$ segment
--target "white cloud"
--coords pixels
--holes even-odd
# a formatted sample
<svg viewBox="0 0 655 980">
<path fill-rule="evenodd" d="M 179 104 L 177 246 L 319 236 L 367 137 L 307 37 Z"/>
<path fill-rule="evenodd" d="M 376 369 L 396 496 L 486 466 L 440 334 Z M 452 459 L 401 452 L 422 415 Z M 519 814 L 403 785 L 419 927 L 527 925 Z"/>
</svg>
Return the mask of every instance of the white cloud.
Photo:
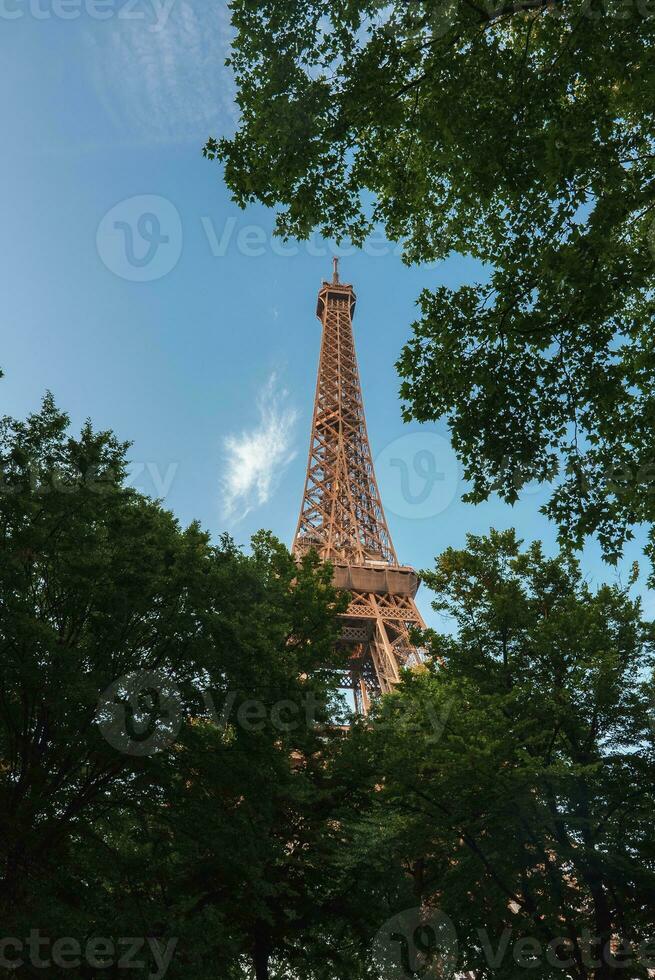
<svg viewBox="0 0 655 980">
<path fill-rule="evenodd" d="M 141 142 L 167 142 L 204 141 L 209 135 L 221 135 L 233 128 L 236 117 L 233 79 L 224 62 L 228 52 L 231 30 L 227 5 L 215 2 L 192 6 L 189 0 L 141 0 L 135 19 L 124 18 L 91 25 L 87 34 L 87 50 L 90 71 L 96 94 L 112 120 L 120 139 L 135 139 Z"/>
<path fill-rule="evenodd" d="M 242 431 L 239 435 L 229 435 L 224 439 L 225 461 L 225 473 L 221 483 L 223 512 L 225 517 L 234 521 L 242 520 L 253 508 L 267 503 L 277 487 L 284 470 L 297 454 L 292 445 L 293 434 L 298 417 L 297 411 L 288 404 L 288 392 L 279 386 L 277 375 L 272 373 L 257 401 L 259 421 L 252 429 Z"/>
</svg>

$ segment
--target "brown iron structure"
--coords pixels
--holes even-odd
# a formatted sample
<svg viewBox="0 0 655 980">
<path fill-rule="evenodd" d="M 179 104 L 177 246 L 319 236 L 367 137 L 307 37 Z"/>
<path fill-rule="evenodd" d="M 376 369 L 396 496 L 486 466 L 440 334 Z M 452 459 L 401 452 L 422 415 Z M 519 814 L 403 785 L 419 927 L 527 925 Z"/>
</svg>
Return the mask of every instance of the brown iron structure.
<svg viewBox="0 0 655 980">
<path fill-rule="evenodd" d="M 341 642 L 351 648 L 349 678 L 358 712 L 367 715 L 372 697 L 389 692 L 399 680 L 399 667 L 420 663 L 421 655 L 409 640 L 412 627 L 425 627 L 414 600 L 420 580 L 413 568 L 398 563 L 381 502 L 368 438 L 352 326 L 356 300 L 352 285 L 340 283 L 336 258 L 331 282 L 323 282 L 318 295 L 317 315 L 323 326 L 306 481 L 293 550 L 298 558 L 314 548 L 322 559 L 333 563 L 335 585 L 351 592 L 352 599 L 343 619 Z"/>
</svg>

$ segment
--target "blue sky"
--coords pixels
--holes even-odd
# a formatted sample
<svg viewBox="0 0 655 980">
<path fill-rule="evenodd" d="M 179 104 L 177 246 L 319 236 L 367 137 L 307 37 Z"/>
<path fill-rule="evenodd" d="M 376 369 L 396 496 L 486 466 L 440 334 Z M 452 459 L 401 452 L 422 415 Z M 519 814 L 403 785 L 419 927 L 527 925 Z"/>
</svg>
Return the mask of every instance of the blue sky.
<svg viewBox="0 0 655 980">
<path fill-rule="evenodd" d="M 241 213 L 230 200 L 218 166 L 201 158 L 204 139 L 234 128 L 233 83 L 223 64 L 229 41 L 229 19 L 223 2 L 207 0 L 0 0 L 0 48 L 8 85 L 2 111 L 2 292 L 4 304 L 1 353 L 0 412 L 21 417 L 35 409 L 48 388 L 78 427 L 85 417 L 133 442 L 133 484 L 164 500 L 184 524 L 195 517 L 215 534 L 227 529 L 243 544 L 258 527 L 269 527 L 288 544 L 294 532 L 302 492 L 320 333 L 314 313 L 317 288 L 331 270 L 331 249 L 320 239 L 290 247 L 272 240 L 272 214 L 257 206 Z M 402 424 L 394 364 L 416 314 L 415 300 L 422 288 L 474 280 L 478 269 L 459 257 L 437 266 L 406 269 L 393 248 L 376 241 L 366 251 L 341 256 L 342 280 L 354 283 L 358 298 L 355 330 L 371 441 L 390 527 L 400 559 L 421 568 L 447 545 L 462 546 L 467 529 L 476 533 L 514 525 L 527 540 L 538 536 L 554 549 L 554 531 L 539 513 L 548 490 L 533 487 L 512 510 L 495 499 L 475 508 L 458 501 L 463 487 L 445 427 Z M 591 544 L 582 556 L 590 582 L 616 578 Z M 622 572 L 642 554 L 640 540 L 629 546 Z M 424 589 L 418 601 L 430 622 L 438 626 Z M 645 611 L 655 613 L 647 595 Z"/>
</svg>

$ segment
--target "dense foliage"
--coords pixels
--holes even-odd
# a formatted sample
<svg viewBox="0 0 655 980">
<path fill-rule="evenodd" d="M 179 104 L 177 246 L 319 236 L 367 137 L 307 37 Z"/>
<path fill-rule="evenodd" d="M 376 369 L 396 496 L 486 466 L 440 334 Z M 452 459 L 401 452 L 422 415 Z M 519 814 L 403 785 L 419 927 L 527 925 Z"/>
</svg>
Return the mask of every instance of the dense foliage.
<svg viewBox="0 0 655 980">
<path fill-rule="evenodd" d="M 381 222 L 391 240 L 403 242 L 406 262 L 432 262 L 457 251 L 487 264 L 477 285 L 426 290 L 420 298 L 421 317 L 398 363 L 407 418 L 428 421 L 445 415 L 470 484 L 469 500 L 482 501 L 494 490 L 511 502 L 531 479 L 554 482 L 547 510 L 565 538 L 576 543 L 596 532 L 609 559 L 616 557 L 634 525 L 655 517 L 655 393 L 654 389 L 655 147 L 655 16 L 648 0 L 416 0 L 410 3 L 371 0 L 231 0 L 235 37 L 231 60 L 236 76 L 241 120 L 235 137 L 209 140 L 204 153 L 224 162 L 227 182 L 241 206 L 253 200 L 279 206 L 278 227 L 283 235 L 306 236 L 316 225 L 327 235 L 362 243 L 373 226 Z"/>
<path fill-rule="evenodd" d="M 435 661 L 413 673 L 348 735 L 334 726 L 343 656 L 334 645 L 345 598 L 333 590 L 330 570 L 310 555 L 299 565 L 270 534 L 257 534 L 247 555 L 226 538 L 214 545 L 195 523 L 184 531 L 163 507 L 125 486 L 126 446 L 87 423 L 78 438 L 68 435 L 68 419 L 47 397 L 41 411 L 22 422 L 4 418 L 0 435 L 0 971 L 29 976 L 121 976 L 127 965 L 139 976 L 377 980 L 423 975 L 434 916 L 441 917 L 437 940 L 451 943 L 439 976 L 463 969 L 510 978 L 537 964 L 541 975 L 601 980 L 626 973 L 601 954 L 622 939 L 633 977 L 645 977 L 655 904 L 653 693 L 653 631 L 625 590 L 605 585 L 593 593 L 569 554 L 546 559 L 537 544 L 524 551 L 511 532 L 470 539 L 466 551 L 447 550 L 425 577 L 440 609 L 453 617 L 453 634 L 426 634 Z M 540 951 L 559 937 L 559 962 L 543 964 Z"/>
<path fill-rule="evenodd" d="M 24 422 L 3 419 L 0 437 L 0 908 L 3 936 L 25 940 L 34 929 L 54 940 L 140 936 L 177 944 L 169 976 L 243 976 L 242 964 L 256 962 L 263 977 L 270 957 L 293 962 L 311 945 L 326 945 L 316 921 L 338 913 L 332 890 L 342 886 L 340 869 L 330 876 L 331 856 L 338 851 L 334 817 L 348 807 L 343 788 L 333 786 L 332 758 L 342 740 L 325 727 L 337 697 L 335 614 L 343 603 L 331 586 L 330 573 L 310 557 L 298 567 L 287 550 L 267 534 L 257 535 L 247 556 L 226 539 L 214 546 L 195 523 L 183 531 L 168 511 L 124 485 L 126 446 L 87 424 L 78 439 L 68 435 L 67 419 L 47 397 L 41 411 Z M 2 946 L 3 968 L 18 955 Z M 112 976 L 118 967 L 105 950 L 104 963 Z M 26 956 L 25 975 L 42 975 Z M 83 961 L 80 976 L 96 975 Z"/>
<path fill-rule="evenodd" d="M 364 729 L 355 736 L 379 785 L 377 834 L 368 839 L 413 866 L 422 906 L 450 917 L 452 967 L 478 977 L 516 977 L 532 969 L 539 977 L 603 978 L 625 976 L 645 978 L 654 964 L 655 866 L 652 815 L 655 804 L 655 733 L 651 729 L 655 656 L 652 625 L 642 622 L 639 604 L 617 587 L 603 586 L 593 593 L 570 555 L 545 558 L 538 543 L 523 551 L 512 532 L 492 533 L 489 538 L 469 537 L 466 551 L 446 550 L 425 579 L 437 595 L 436 606 L 454 620 L 455 635 L 432 636 L 432 649 L 443 661 L 409 677 L 381 708 L 372 729 Z"/>
</svg>

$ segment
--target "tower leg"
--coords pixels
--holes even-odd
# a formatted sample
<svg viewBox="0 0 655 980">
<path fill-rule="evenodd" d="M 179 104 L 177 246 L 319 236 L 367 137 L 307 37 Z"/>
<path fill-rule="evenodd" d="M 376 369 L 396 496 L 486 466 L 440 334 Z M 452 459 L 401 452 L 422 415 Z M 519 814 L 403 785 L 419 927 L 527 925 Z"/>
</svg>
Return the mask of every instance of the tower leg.
<svg viewBox="0 0 655 980">
<path fill-rule="evenodd" d="M 385 694 L 390 692 L 400 679 L 398 666 L 391 643 L 388 636 L 386 626 L 383 620 L 378 618 L 376 622 L 374 635 L 370 645 L 371 654 L 377 677 L 380 693 Z"/>
</svg>

